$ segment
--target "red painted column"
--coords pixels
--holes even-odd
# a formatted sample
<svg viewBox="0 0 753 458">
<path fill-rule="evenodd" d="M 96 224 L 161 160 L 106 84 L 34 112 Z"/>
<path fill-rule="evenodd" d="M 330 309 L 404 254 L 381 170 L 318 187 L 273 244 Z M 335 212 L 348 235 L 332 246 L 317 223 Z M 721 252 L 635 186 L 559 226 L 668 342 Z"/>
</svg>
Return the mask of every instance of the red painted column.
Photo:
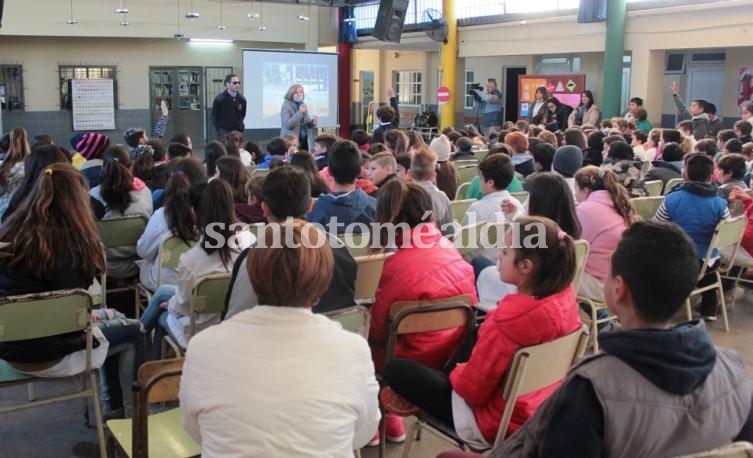
<svg viewBox="0 0 753 458">
<path fill-rule="evenodd" d="M 351 127 L 351 100 L 352 70 L 352 45 L 340 39 L 337 47 L 338 57 L 338 115 L 340 127 L 339 134 L 342 138 L 349 139 Z M 339 28 L 342 29 L 344 16 L 344 8 L 338 8 L 338 20 Z"/>
</svg>

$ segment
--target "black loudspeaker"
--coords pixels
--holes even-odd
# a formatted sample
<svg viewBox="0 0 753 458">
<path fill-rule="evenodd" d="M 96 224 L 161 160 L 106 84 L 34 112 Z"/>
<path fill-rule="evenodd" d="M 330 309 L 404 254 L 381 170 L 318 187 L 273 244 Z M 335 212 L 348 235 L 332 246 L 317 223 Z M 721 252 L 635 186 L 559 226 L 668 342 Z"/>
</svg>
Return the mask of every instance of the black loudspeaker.
<svg viewBox="0 0 753 458">
<path fill-rule="evenodd" d="M 381 0 L 373 33 L 374 37 L 382 41 L 399 43 L 401 38 L 402 30 L 409 1 L 407 0 Z"/>
</svg>

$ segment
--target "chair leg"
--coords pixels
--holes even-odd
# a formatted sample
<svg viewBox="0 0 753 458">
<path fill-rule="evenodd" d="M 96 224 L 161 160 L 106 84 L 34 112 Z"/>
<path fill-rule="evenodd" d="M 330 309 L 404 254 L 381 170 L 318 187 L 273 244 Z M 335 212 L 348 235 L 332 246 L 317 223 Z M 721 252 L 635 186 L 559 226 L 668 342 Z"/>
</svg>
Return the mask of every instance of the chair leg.
<svg viewBox="0 0 753 458">
<path fill-rule="evenodd" d="M 690 297 L 689 296 L 686 300 L 686 305 L 687 319 L 688 321 L 692 321 L 693 317 L 692 313 L 692 309 L 690 301 Z"/>
<path fill-rule="evenodd" d="M 27 383 L 28 400 L 30 401 L 30 402 L 35 400 L 36 399 L 34 387 L 33 382 Z"/>
<path fill-rule="evenodd" d="M 386 431 L 385 412 L 382 408 L 382 413 L 379 425 L 380 441 L 378 446 L 379 452 L 379 458 L 385 458 L 386 446 Z"/>
<path fill-rule="evenodd" d="M 91 427 L 89 411 L 88 398 L 82 398 L 83 408 L 84 423 L 86 427 Z M 82 392 L 87 386 L 87 377 L 86 373 L 82 373 L 80 382 Z"/>
<path fill-rule="evenodd" d="M 107 454 L 102 416 L 100 402 L 99 392 L 97 388 L 97 380 L 94 371 L 89 371 L 89 382 L 92 395 L 94 410 L 100 452 L 101 458 L 106 458 Z"/>
<path fill-rule="evenodd" d="M 719 282 L 719 287 L 718 289 L 720 298 L 722 315 L 724 326 L 725 332 L 729 332 L 730 330 L 729 326 L 724 293 L 720 277 L 717 271 L 717 278 Z"/>
<path fill-rule="evenodd" d="M 408 425 L 408 429 L 406 432 L 406 441 L 403 447 L 403 451 L 402 458 L 409 458 L 413 442 L 417 439 L 417 435 L 420 434 L 421 429 L 421 425 L 419 421 L 415 420 Z"/>
<path fill-rule="evenodd" d="M 598 331 L 598 317 L 597 310 L 594 303 L 590 301 L 591 313 L 591 330 L 593 342 L 593 349 L 595 355 L 599 352 Z"/>
<path fill-rule="evenodd" d="M 355 448 L 354 453 L 355 458 L 361 458 L 361 454 L 360 449 L 356 449 Z"/>
</svg>

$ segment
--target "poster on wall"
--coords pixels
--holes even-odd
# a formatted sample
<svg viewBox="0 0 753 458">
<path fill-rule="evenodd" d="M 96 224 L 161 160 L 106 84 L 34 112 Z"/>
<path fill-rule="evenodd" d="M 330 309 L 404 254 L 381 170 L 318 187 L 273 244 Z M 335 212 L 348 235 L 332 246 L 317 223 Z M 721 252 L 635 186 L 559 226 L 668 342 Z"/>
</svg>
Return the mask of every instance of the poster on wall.
<svg viewBox="0 0 753 458">
<path fill-rule="evenodd" d="M 586 89 L 585 82 L 585 75 L 581 74 L 565 74 L 561 75 L 519 75 L 518 119 L 528 118 L 530 110 L 535 102 L 535 92 L 538 87 L 545 87 L 549 95 L 557 98 L 561 103 L 569 105 L 575 108 L 580 102 L 580 93 Z"/>
<path fill-rule="evenodd" d="M 739 106 L 745 102 L 753 102 L 753 66 L 748 66 L 746 67 L 740 67 L 739 78 L 739 87 L 737 105 Z"/>
<path fill-rule="evenodd" d="M 72 79 L 72 107 L 73 131 L 115 130 L 114 82 L 112 79 Z"/>
</svg>

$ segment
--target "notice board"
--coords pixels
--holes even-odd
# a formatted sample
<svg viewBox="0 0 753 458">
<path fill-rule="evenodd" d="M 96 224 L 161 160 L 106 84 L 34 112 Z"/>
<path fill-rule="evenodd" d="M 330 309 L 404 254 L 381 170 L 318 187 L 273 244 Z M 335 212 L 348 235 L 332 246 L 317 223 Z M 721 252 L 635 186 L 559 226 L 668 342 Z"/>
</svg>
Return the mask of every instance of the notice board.
<svg viewBox="0 0 753 458">
<path fill-rule="evenodd" d="M 561 103 L 569 105 L 574 108 L 580 104 L 580 93 L 586 89 L 585 83 L 586 79 L 584 74 L 563 74 L 559 75 L 519 75 L 518 119 L 528 117 L 531 108 L 535 101 L 535 92 L 538 87 L 546 87 L 549 95 L 557 98 Z"/>
<path fill-rule="evenodd" d="M 114 79 L 74 79 L 71 81 L 73 130 L 77 131 L 115 130 Z"/>
</svg>

